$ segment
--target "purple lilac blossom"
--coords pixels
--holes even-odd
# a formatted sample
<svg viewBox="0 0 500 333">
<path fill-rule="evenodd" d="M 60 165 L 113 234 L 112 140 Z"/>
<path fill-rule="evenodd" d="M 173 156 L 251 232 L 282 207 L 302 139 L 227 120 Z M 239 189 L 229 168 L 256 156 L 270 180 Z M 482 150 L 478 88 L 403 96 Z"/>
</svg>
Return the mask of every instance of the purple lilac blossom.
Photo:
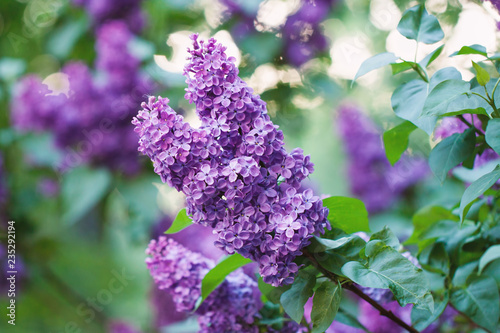
<svg viewBox="0 0 500 333">
<path fill-rule="evenodd" d="M 177 311 L 192 312 L 195 308 L 195 304 L 201 294 L 201 282 L 206 273 L 214 266 L 213 262 L 200 254 L 191 251 L 171 239 L 162 236 L 157 240 L 152 240 L 146 252 L 149 256 L 146 260 L 147 266 L 155 282 L 159 288 L 172 294 Z M 209 296 L 195 312 L 199 316 L 200 332 L 208 333 L 229 332 L 258 332 L 258 326 L 254 322 L 262 305 L 259 299 L 260 296 L 256 282 L 246 275 L 240 269 L 227 276 L 223 283 Z"/>
<path fill-rule="evenodd" d="M 116 20 L 121 20 L 126 23 L 129 29 L 135 33 L 140 32 L 144 26 L 145 18 L 141 10 L 141 4 L 142 0 L 73 0 L 73 2 L 76 6 L 83 7 L 89 15 L 94 25 L 98 28 L 109 21 Z"/>
<path fill-rule="evenodd" d="M 291 283 L 298 267 L 293 261 L 310 242 L 310 238 L 324 232 L 324 228 L 330 226 L 327 220 L 328 211 L 311 189 L 299 191 L 302 182 L 313 170 L 313 165 L 298 147 L 289 153 L 284 149 L 283 134 L 272 122 L 268 116 L 265 103 L 238 76 L 238 70 L 234 63 L 234 58 L 226 56 L 224 47 L 213 38 L 206 42 L 198 42 L 198 34 L 192 36 L 193 44 L 184 73 L 188 86 L 185 98 L 196 105 L 196 111 L 202 122 L 201 128 L 193 128 L 168 106 L 168 99 L 151 97 L 133 121 L 136 132 L 140 134 L 139 151 L 152 159 L 155 172 L 161 176 L 161 180 L 186 195 L 187 212 L 196 223 L 214 228 L 218 238 L 215 245 L 230 254 L 237 252 L 259 263 L 259 271 L 265 282 L 277 286 Z"/>
<path fill-rule="evenodd" d="M 351 105 L 342 105 L 338 111 L 337 125 L 347 157 L 347 171 L 352 193 L 364 202 L 369 212 L 374 214 L 390 207 L 405 190 L 427 176 L 429 170 L 426 161 L 422 158 L 404 156 L 392 167 L 388 161 L 385 153 L 380 132 L 373 122 L 356 107 Z"/>
<path fill-rule="evenodd" d="M 15 90 L 11 106 L 13 125 L 20 130 L 50 131 L 54 136 L 56 146 L 65 153 L 59 169 L 65 170 L 85 162 L 91 162 L 98 165 L 104 165 L 112 169 L 121 170 L 128 174 L 133 174 L 139 170 L 136 148 L 136 138 L 130 134 L 129 126 L 132 114 L 144 94 L 151 90 L 151 86 L 139 72 L 139 61 L 128 53 L 127 46 L 132 36 L 123 22 L 115 21 L 102 26 L 97 33 L 97 52 L 96 67 L 102 77 L 94 78 L 86 65 L 76 62 L 67 64 L 61 71 L 69 77 L 69 94 L 53 94 L 42 82 L 40 78 L 30 75 L 21 80 Z"/>
<path fill-rule="evenodd" d="M 434 139 L 441 140 L 452 135 L 456 133 L 462 133 L 470 127 L 466 124 L 457 117 L 444 117 L 441 121 L 437 127 L 434 132 Z M 490 161 L 500 158 L 498 154 L 491 148 L 487 148 L 478 155 L 476 157 L 474 161 L 474 167 L 479 167 L 485 164 Z M 481 120 L 479 119 L 477 115 L 465 114 L 463 116 L 467 121 L 473 125 L 478 128 L 483 128 Z"/>
</svg>

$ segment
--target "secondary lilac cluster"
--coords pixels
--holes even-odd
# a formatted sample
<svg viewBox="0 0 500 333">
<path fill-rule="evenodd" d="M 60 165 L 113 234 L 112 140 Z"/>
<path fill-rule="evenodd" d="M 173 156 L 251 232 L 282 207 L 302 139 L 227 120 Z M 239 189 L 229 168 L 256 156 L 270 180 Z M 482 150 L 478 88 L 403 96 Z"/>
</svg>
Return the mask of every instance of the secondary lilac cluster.
<svg viewBox="0 0 500 333">
<path fill-rule="evenodd" d="M 213 262 L 200 254 L 191 251 L 171 239 L 162 236 L 157 240 L 152 240 L 146 252 L 149 256 L 146 260 L 147 266 L 159 288 L 172 294 L 177 311 L 192 312 L 195 308 L 195 304 L 201 294 L 201 282 L 208 270 L 214 266 Z M 227 332 L 258 332 L 258 326 L 254 324 L 261 306 L 257 284 L 253 279 L 244 274 L 242 270 L 237 270 L 226 277 L 225 281 L 210 295 L 196 311 L 199 316 L 200 332 L 208 333 Z"/>
<path fill-rule="evenodd" d="M 321 52 L 325 52 L 328 48 L 329 43 L 327 39 L 322 33 L 320 25 L 327 17 L 330 11 L 337 1 L 335 0 L 303 0 L 303 4 L 299 10 L 288 18 L 282 30 L 283 37 L 285 44 L 285 59 L 291 64 L 295 66 L 299 66 L 311 59 L 317 54 Z"/>
<path fill-rule="evenodd" d="M 406 189 L 425 177 L 428 173 L 428 167 L 426 161 L 422 158 L 404 156 L 392 167 L 388 161 L 383 147 L 381 135 L 375 124 L 356 107 L 348 105 L 343 105 L 338 110 L 337 125 L 347 157 L 347 171 L 352 193 L 362 200 L 366 205 L 369 212 L 373 213 L 381 211 L 389 207 Z"/>
<path fill-rule="evenodd" d="M 140 136 L 139 151 L 151 158 L 155 171 L 163 181 L 186 195 L 187 212 L 195 222 L 214 228 L 219 239 L 214 243 L 228 253 L 237 252 L 259 263 L 259 270 L 265 282 L 275 286 L 291 283 L 298 267 L 293 261 L 310 242 L 310 238 L 323 232 L 329 225 L 327 220 L 328 210 L 311 190 L 299 191 L 302 182 L 313 170 L 313 165 L 298 147 L 289 153 L 284 149 L 283 134 L 272 122 L 268 116 L 265 103 L 238 76 L 238 71 L 233 59 L 226 56 L 224 47 L 212 38 L 207 42 L 198 42 L 198 36 L 193 34 L 193 49 L 189 50 L 191 56 L 184 72 L 188 86 L 185 98 L 196 105 L 196 111 L 202 122 L 201 128 L 193 128 L 168 106 L 168 99 L 151 97 L 133 121 Z"/>
<path fill-rule="evenodd" d="M 321 52 L 325 52 L 328 48 L 329 43 L 327 38 L 322 33 L 320 23 L 325 20 L 335 4 L 338 0 L 302 0 L 299 9 L 294 13 L 288 17 L 284 25 L 278 29 L 283 41 L 283 56 L 285 61 L 294 66 L 300 66 Z M 241 1 L 229 0 L 219 0 L 226 7 L 225 16 L 233 18 L 235 23 L 232 27 L 231 33 L 235 38 L 237 42 L 242 41 L 250 36 L 249 35 L 258 33 L 255 27 L 257 23 L 257 10 L 251 10 L 251 6 L 242 5 Z"/>
<path fill-rule="evenodd" d="M 65 65 L 62 70 L 69 80 L 69 91 L 65 94 L 54 94 L 38 77 L 31 75 L 23 78 L 15 88 L 11 106 L 12 120 L 15 127 L 21 130 L 50 131 L 54 136 L 56 146 L 65 153 L 59 168 L 64 170 L 89 161 L 94 163 L 123 171 L 130 174 L 139 170 L 136 148 L 136 138 L 130 134 L 130 122 L 133 110 L 140 104 L 140 100 L 144 94 L 150 91 L 151 85 L 139 72 L 139 61 L 128 52 L 127 45 L 133 36 L 122 21 L 113 21 L 100 28 L 97 34 L 97 52 L 96 67 L 100 76 L 93 77 L 89 68 L 83 63 L 75 62 Z"/>
<path fill-rule="evenodd" d="M 212 232 L 213 229 L 196 224 L 177 233 L 167 236 L 176 242 L 192 251 L 197 252 L 210 259 L 214 260 L 218 260 L 224 253 L 218 249 L 214 248 L 213 244 L 217 237 Z M 151 296 L 154 313 L 154 317 L 155 327 L 159 328 L 186 319 L 186 313 L 175 311 L 175 304 L 170 293 L 164 290 L 160 290 L 155 284 L 151 292 Z M 173 219 L 167 216 L 160 221 L 153 229 L 151 237 L 153 239 L 160 237 L 172 224 Z M 250 265 L 246 265 L 245 268 Z M 167 312 L 165 309 L 169 309 Z"/>
<path fill-rule="evenodd" d="M 437 128 L 435 129 L 434 134 L 434 139 L 442 140 L 443 139 L 457 133 L 462 133 L 470 127 L 466 123 L 462 121 L 457 117 L 444 117 L 441 121 Z M 474 163 L 474 167 L 479 167 L 490 161 L 500 158 L 500 157 L 492 148 L 487 148 L 476 156 Z M 479 129 L 483 128 L 483 124 L 477 115 L 465 114 L 463 116 L 465 120 Z"/>
<path fill-rule="evenodd" d="M 99 27 L 108 22 L 114 20 L 121 20 L 125 22 L 131 31 L 136 32 L 136 33 L 141 31 L 144 25 L 145 21 L 144 15 L 141 11 L 141 6 L 142 0 L 73 0 L 74 4 L 81 7 L 84 7 L 91 18 L 95 26 Z"/>
<path fill-rule="evenodd" d="M 195 252 L 190 251 L 173 240 L 162 236 L 157 240 L 151 241 L 146 252 L 149 256 L 146 260 L 147 266 L 155 282 L 160 290 L 166 290 L 172 295 L 177 311 L 189 312 L 194 309 L 197 300 L 201 294 L 201 283 L 204 276 L 214 265 L 212 261 Z"/>
</svg>

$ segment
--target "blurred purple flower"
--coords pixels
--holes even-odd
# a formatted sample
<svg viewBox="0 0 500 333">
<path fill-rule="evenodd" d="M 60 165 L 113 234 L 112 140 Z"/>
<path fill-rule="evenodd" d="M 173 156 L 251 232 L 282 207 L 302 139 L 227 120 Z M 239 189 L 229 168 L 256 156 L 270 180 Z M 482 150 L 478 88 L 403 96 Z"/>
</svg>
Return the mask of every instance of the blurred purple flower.
<svg viewBox="0 0 500 333">
<path fill-rule="evenodd" d="M 132 37 L 124 22 L 115 21 L 106 24 L 100 28 L 97 34 L 97 54 L 96 67 L 102 76 L 94 79 L 89 68 L 81 63 L 69 63 L 61 70 L 69 79 L 69 92 L 65 94 L 54 94 L 42 83 L 40 78 L 31 75 L 24 78 L 16 86 L 11 104 L 12 120 L 14 126 L 20 130 L 49 131 L 54 135 L 56 146 L 65 153 L 59 169 L 65 170 L 85 162 L 102 165 L 131 174 L 137 172 L 139 168 L 136 149 L 136 137 L 130 134 L 129 125 L 132 114 L 140 103 L 142 96 L 151 90 L 151 84 L 139 73 L 139 61 L 129 54 L 126 46 Z"/>
<path fill-rule="evenodd" d="M 124 321 L 114 321 L 109 324 L 109 327 L 108 332 L 111 333 L 139 333 L 141 332 L 128 323 Z"/>
<path fill-rule="evenodd" d="M 337 1 L 335 0 L 303 0 L 302 5 L 299 10 L 288 18 L 282 30 L 283 37 L 285 44 L 285 59 L 294 66 L 300 66 L 320 53 L 327 50 L 329 43 L 327 39 L 322 33 L 320 23 L 326 19 L 330 11 Z"/>
<path fill-rule="evenodd" d="M 141 6 L 142 0 L 73 0 L 73 3 L 78 6 L 84 7 L 96 27 L 100 27 L 110 21 L 115 20 L 121 20 L 125 22 L 130 30 L 136 33 L 140 32 L 144 26 L 145 20 L 144 14 L 141 10 Z"/>
<path fill-rule="evenodd" d="M 405 190 L 425 177 L 429 170 L 425 160 L 421 158 L 404 156 L 392 167 L 388 161 L 385 153 L 380 132 L 373 122 L 356 107 L 343 104 L 338 111 L 337 125 L 347 156 L 347 162 L 348 176 L 352 193 L 364 202 L 370 213 L 379 212 L 389 207 Z"/>
<path fill-rule="evenodd" d="M 58 195 L 59 191 L 59 186 L 58 182 L 52 179 L 48 178 L 43 178 L 38 182 L 37 187 L 38 190 L 43 196 L 48 197 L 54 197 Z"/>
</svg>

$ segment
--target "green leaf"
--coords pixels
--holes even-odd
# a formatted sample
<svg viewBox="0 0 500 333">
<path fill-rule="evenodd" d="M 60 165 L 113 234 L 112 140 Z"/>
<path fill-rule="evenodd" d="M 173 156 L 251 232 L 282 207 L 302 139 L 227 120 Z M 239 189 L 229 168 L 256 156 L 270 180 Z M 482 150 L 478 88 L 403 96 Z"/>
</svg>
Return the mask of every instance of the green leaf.
<svg viewBox="0 0 500 333">
<path fill-rule="evenodd" d="M 290 289 L 290 286 L 273 287 L 273 286 L 268 284 L 264 282 L 261 276 L 259 276 L 258 283 L 258 287 L 261 292 L 262 293 L 261 298 L 266 299 L 262 301 L 265 302 L 267 300 L 275 304 L 279 304 L 281 295 L 287 290 Z"/>
<path fill-rule="evenodd" d="M 499 318 L 500 304 L 497 286 L 495 280 L 488 276 L 482 276 L 474 279 L 467 288 L 456 288 L 452 290 L 450 301 L 453 306 L 459 311 L 465 314 L 477 324 L 491 332 L 496 332 Z"/>
<path fill-rule="evenodd" d="M 60 59 L 63 59 L 68 57 L 79 39 L 84 35 L 90 25 L 86 16 L 82 16 L 79 20 L 69 20 L 63 24 L 58 28 L 51 33 L 49 38 L 46 43 L 46 47 L 50 53 Z"/>
<path fill-rule="evenodd" d="M 315 275 L 304 270 L 300 270 L 295 279 L 293 283 L 291 288 L 283 293 L 280 298 L 280 301 L 285 311 L 290 317 L 292 319 L 298 323 L 302 320 L 304 312 L 304 306 L 307 301 L 313 294 L 313 289 L 315 285 L 316 281 Z"/>
<path fill-rule="evenodd" d="M 411 314 L 411 321 L 412 325 L 416 330 L 421 331 L 428 327 L 432 323 L 438 318 L 439 318 L 446 308 L 448 304 L 449 300 L 449 294 L 446 292 L 443 296 L 443 298 L 435 303 L 435 307 L 432 313 L 428 311 L 416 308 L 413 308 Z M 433 299 L 437 300 L 436 297 Z"/>
<path fill-rule="evenodd" d="M 436 242 L 433 246 L 428 259 L 428 265 L 437 270 L 437 272 L 444 274 L 446 276 L 449 274 L 450 260 L 444 244 L 441 242 Z"/>
<path fill-rule="evenodd" d="M 206 274 L 202 281 L 201 296 L 202 302 L 224 281 L 227 275 L 228 275 L 237 269 L 247 264 L 253 262 L 249 259 L 245 258 L 236 252 L 235 254 L 226 257 L 221 261 L 212 269 Z"/>
<path fill-rule="evenodd" d="M 487 57 L 487 52 L 485 47 L 481 45 L 475 44 L 473 45 L 467 46 L 463 46 L 460 50 L 455 52 L 450 55 L 450 57 L 458 55 L 477 54 Z"/>
<path fill-rule="evenodd" d="M 473 153 L 475 146 L 475 133 L 473 129 L 469 129 L 460 134 L 456 133 L 444 139 L 436 145 L 429 155 L 429 166 L 438 179 L 443 183 L 449 170 L 465 160 L 467 158 Z"/>
<path fill-rule="evenodd" d="M 406 151 L 409 141 L 409 135 L 417 128 L 414 124 L 409 121 L 405 121 L 397 126 L 383 133 L 383 139 L 386 155 L 392 166 L 400 159 L 402 154 Z"/>
<path fill-rule="evenodd" d="M 382 67 L 396 62 L 399 58 L 392 53 L 387 52 L 385 53 L 381 53 L 369 58 L 362 63 L 351 84 L 353 84 L 355 80 L 371 71 Z"/>
<path fill-rule="evenodd" d="M 425 101 L 427 97 L 428 84 L 421 80 L 413 80 L 397 87 L 391 98 L 391 104 L 393 109 L 397 116 L 411 122 L 423 130 L 428 134 L 432 134 L 437 118 L 435 117 L 421 117 L 421 115 Z"/>
<path fill-rule="evenodd" d="M 495 118 L 488 121 L 488 124 L 486 129 L 485 136 L 486 141 L 491 148 L 498 154 L 500 154 L 500 119 L 496 118 Z"/>
<path fill-rule="evenodd" d="M 392 74 L 394 75 L 400 73 L 418 66 L 418 64 L 417 63 L 403 60 L 402 62 L 398 63 L 391 63 Z"/>
<path fill-rule="evenodd" d="M 324 252 L 328 250 L 335 249 L 343 246 L 352 240 L 356 235 L 350 235 L 352 236 L 343 237 L 339 239 L 333 240 L 316 237 L 316 236 L 311 239 L 311 243 L 308 247 L 308 251 L 311 253 L 319 253 Z"/>
<path fill-rule="evenodd" d="M 178 212 L 178 213 L 172 224 L 169 229 L 164 233 L 167 234 L 174 234 L 180 231 L 193 224 L 193 222 L 189 216 L 187 215 L 185 207 Z"/>
<path fill-rule="evenodd" d="M 386 226 L 384 226 L 384 228 L 380 231 L 375 233 L 370 237 L 370 241 L 375 240 L 379 240 L 383 242 L 387 245 L 397 250 L 399 249 L 400 245 L 400 243 L 398 239 L 394 233 Z"/>
<path fill-rule="evenodd" d="M 409 39 L 411 39 L 428 44 L 432 44 L 437 42 L 444 38 L 444 34 L 436 17 L 428 13 L 423 5 L 417 5 L 405 11 L 396 29 L 404 36 Z"/>
<path fill-rule="evenodd" d="M 419 243 L 421 234 L 431 226 L 437 222 L 445 220 L 459 221 L 458 217 L 452 214 L 452 212 L 445 208 L 440 206 L 426 206 L 421 209 L 413 216 L 412 220 L 414 228 L 413 233 L 409 239 L 405 241 L 405 245 L 415 244 Z"/>
<path fill-rule="evenodd" d="M 111 174 L 105 169 L 90 169 L 83 167 L 71 170 L 63 176 L 62 194 L 65 211 L 62 218 L 65 224 L 72 224 L 78 221 L 96 205 L 106 193 L 111 183 Z"/>
<path fill-rule="evenodd" d="M 464 192 L 460 204 L 459 210 L 460 216 L 460 220 L 463 221 L 469 209 L 472 202 L 497 182 L 500 177 L 500 165 L 496 165 L 498 166 L 491 172 L 481 177 L 470 185 Z"/>
<path fill-rule="evenodd" d="M 470 92 L 470 83 L 460 80 L 446 80 L 436 85 L 429 94 L 424 104 L 422 116 L 439 116 L 444 114 L 448 111 L 448 107 L 451 101 L 463 94 Z"/>
<path fill-rule="evenodd" d="M 484 86 L 490 81 L 490 76 L 488 72 L 483 68 L 473 61 L 472 62 L 473 68 L 475 69 L 476 73 L 476 78 L 479 85 Z"/>
<path fill-rule="evenodd" d="M 330 327 L 334 320 L 340 305 L 341 297 L 341 291 L 342 289 L 340 285 L 330 280 L 325 280 L 319 287 L 314 294 L 313 303 L 311 314 L 311 320 L 313 324 L 312 333 L 319 333 L 323 332 Z"/>
<path fill-rule="evenodd" d="M 419 63 L 420 66 L 424 68 L 428 67 L 441 53 L 444 47 L 444 45 L 441 45 L 436 49 L 422 59 Z"/>
<path fill-rule="evenodd" d="M 481 257 L 479 261 L 479 268 L 478 273 L 481 274 L 484 268 L 491 262 L 495 260 L 500 258 L 500 245 L 494 245 L 489 248 L 486 251 Z"/>
<path fill-rule="evenodd" d="M 353 198 L 338 196 L 333 196 L 323 200 L 323 205 L 329 209 L 328 219 L 331 223 L 332 227 L 340 229 L 349 234 L 361 231 L 369 231 L 368 217 L 368 213 L 363 202 L 357 199 Z"/>
<path fill-rule="evenodd" d="M 416 307 L 433 311 L 433 300 L 428 288 L 428 283 L 422 270 L 418 268 L 407 259 L 391 247 L 377 240 L 375 241 L 370 241 L 367 245 L 365 253 L 368 258 L 366 265 L 356 261 L 347 262 L 342 268 L 342 273 L 356 283 L 366 287 L 377 288 L 390 289 L 401 306 L 411 303 L 416 305 Z"/>
</svg>

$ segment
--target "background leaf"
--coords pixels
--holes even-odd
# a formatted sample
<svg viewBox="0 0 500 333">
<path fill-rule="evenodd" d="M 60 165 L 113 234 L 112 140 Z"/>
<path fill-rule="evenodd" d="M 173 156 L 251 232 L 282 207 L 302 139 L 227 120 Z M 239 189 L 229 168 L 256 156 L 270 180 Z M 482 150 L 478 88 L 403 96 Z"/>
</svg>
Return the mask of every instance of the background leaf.
<svg viewBox="0 0 500 333">
<path fill-rule="evenodd" d="M 327 279 L 318 288 L 314 293 L 313 304 L 311 314 L 311 320 L 313 324 L 312 333 L 320 333 L 328 329 L 334 320 L 340 305 L 342 288 L 339 284 Z"/>
<path fill-rule="evenodd" d="M 425 116 L 439 116 L 444 114 L 448 111 L 448 107 L 451 102 L 456 98 L 463 94 L 470 92 L 470 83 L 460 80 L 445 80 L 436 85 L 429 94 L 424 104 L 422 115 Z"/>
<path fill-rule="evenodd" d="M 392 166 L 400 159 L 402 154 L 406 151 L 409 141 L 409 135 L 417 128 L 414 124 L 409 121 L 406 121 L 389 130 L 384 132 L 383 139 L 386 155 Z"/>
<path fill-rule="evenodd" d="M 409 39 L 411 39 L 428 44 L 433 44 L 444 38 L 444 34 L 436 17 L 429 14 L 425 9 L 424 5 L 420 4 L 405 11 L 396 29 L 404 36 Z"/>
<path fill-rule="evenodd" d="M 477 54 L 482 55 L 486 57 L 487 56 L 487 52 L 485 47 L 481 45 L 477 44 L 472 44 L 474 45 L 467 46 L 463 46 L 460 50 L 453 53 L 449 56 L 463 55 L 472 54 Z"/>
<path fill-rule="evenodd" d="M 399 58 L 392 53 L 387 52 L 385 53 L 381 53 L 374 56 L 364 61 L 361 65 L 354 77 L 353 82 L 360 77 L 370 72 L 371 71 L 396 62 Z"/>
<path fill-rule="evenodd" d="M 485 134 L 485 138 L 488 145 L 493 148 L 497 154 L 500 154 L 500 119 L 496 118 L 488 120 L 488 123 Z"/>
<path fill-rule="evenodd" d="M 369 261 L 365 264 L 355 261 L 348 262 L 342 268 L 342 272 L 348 277 L 356 283 L 366 287 L 377 288 L 390 289 L 401 306 L 411 303 L 416 305 L 416 307 L 433 311 L 433 300 L 428 288 L 428 283 L 421 269 L 417 268 L 406 258 L 391 247 L 386 245 L 380 241 L 372 241 L 367 244 L 365 252 Z"/>
<path fill-rule="evenodd" d="M 92 209 L 97 202 L 106 194 L 111 182 L 111 175 L 107 169 L 92 169 L 81 167 L 70 171 L 64 175 L 62 189 L 63 200 L 65 209 L 62 219 L 67 224 L 72 224 L 76 222 Z"/>
<path fill-rule="evenodd" d="M 472 62 L 473 68 L 475 69 L 476 73 L 476 78 L 479 85 L 484 86 L 490 81 L 490 76 L 486 70 L 479 65 L 473 61 Z"/>
<path fill-rule="evenodd" d="M 474 152 L 475 144 L 475 133 L 473 129 L 469 129 L 460 134 L 456 133 L 444 139 L 436 145 L 429 155 L 429 166 L 438 179 L 443 183 L 446 178 L 448 171 L 462 162 Z"/>
<path fill-rule="evenodd" d="M 460 216 L 460 220 L 463 221 L 466 215 L 471 203 L 497 182 L 500 177 L 500 165 L 498 165 L 493 171 L 481 177 L 470 185 L 465 191 L 462 197 L 460 204 L 459 210 Z"/>
<path fill-rule="evenodd" d="M 323 205 L 329 209 L 328 219 L 331 223 L 332 227 L 338 228 L 347 233 L 352 233 L 362 231 L 369 231 L 368 217 L 368 213 L 363 202 L 354 198 L 338 196 L 333 196 L 323 200 Z"/>
<path fill-rule="evenodd" d="M 481 257 L 479 261 L 479 268 L 478 273 L 481 274 L 484 268 L 491 262 L 495 260 L 500 258 L 500 245 L 494 245 L 487 249 L 486 251 Z"/>
<path fill-rule="evenodd" d="M 253 262 L 249 259 L 245 258 L 236 252 L 235 254 L 228 256 L 221 261 L 212 269 L 206 274 L 202 281 L 201 296 L 203 301 L 223 282 L 227 275 L 239 268 L 247 264 Z"/>
<path fill-rule="evenodd" d="M 169 229 L 164 233 L 167 234 L 173 234 L 178 232 L 193 224 L 193 222 L 189 216 L 187 215 L 185 207 L 179 211 L 177 215 Z"/>
<path fill-rule="evenodd" d="M 302 320 L 304 312 L 304 306 L 307 301 L 313 294 L 313 288 L 316 282 L 316 276 L 308 271 L 300 270 L 295 278 L 291 288 L 283 293 L 281 296 L 280 301 L 285 311 L 292 319 L 298 323 Z"/>
<path fill-rule="evenodd" d="M 495 282 L 491 277 L 483 276 L 473 280 L 467 288 L 457 288 L 452 291 L 450 299 L 451 304 L 458 310 L 470 317 L 475 323 L 491 332 L 496 332 L 496 328 L 498 323 L 499 318 L 500 304 L 498 290 Z"/>
</svg>

